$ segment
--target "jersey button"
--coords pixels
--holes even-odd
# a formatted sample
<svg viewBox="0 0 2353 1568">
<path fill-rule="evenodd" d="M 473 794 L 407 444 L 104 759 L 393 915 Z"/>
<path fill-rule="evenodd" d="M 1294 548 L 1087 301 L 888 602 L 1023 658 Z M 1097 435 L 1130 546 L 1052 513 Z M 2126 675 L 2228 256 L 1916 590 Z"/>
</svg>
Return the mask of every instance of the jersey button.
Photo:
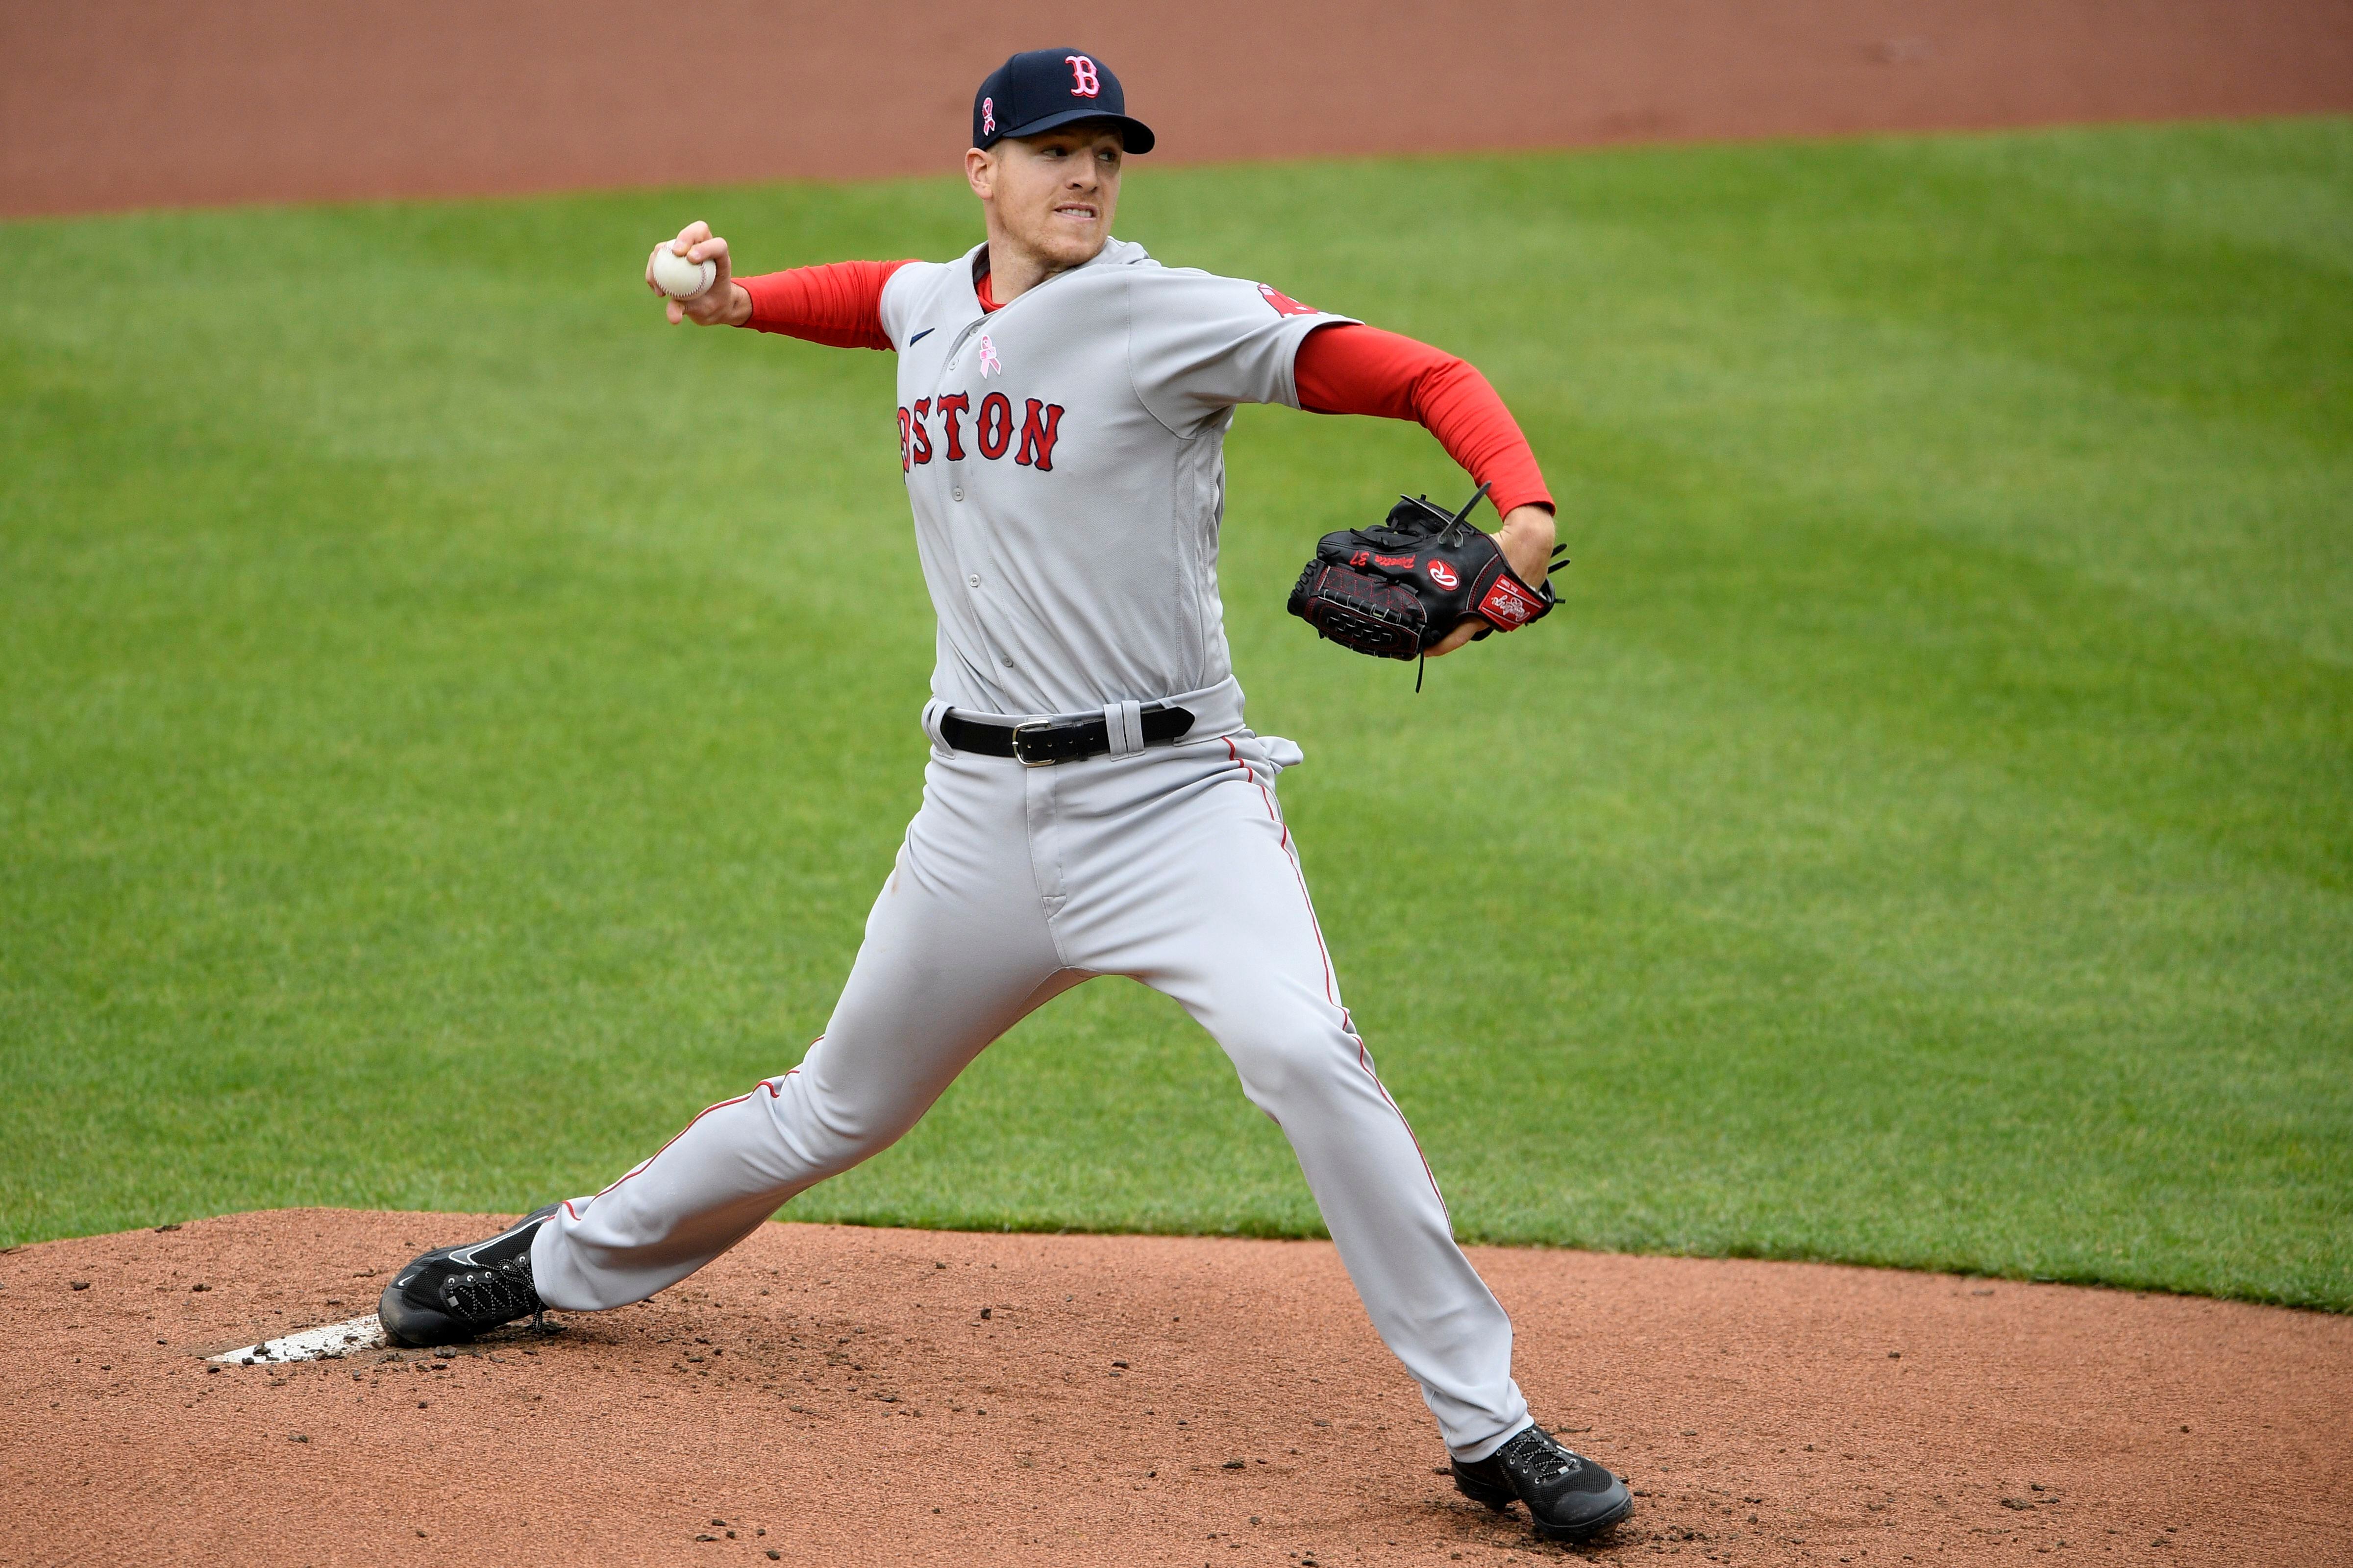
<svg viewBox="0 0 2353 1568">
<path fill-rule="evenodd" d="M 977 588 L 981 584 L 981 577 L 976 574 L 968 575 L 968 584 L 971 587 Z"/>
<path fill-rule="evenodd" d="M 1012 667 L 1015 661 L 1011 656 L 1003 656 L 1002 661 L 1004 665 L 1008 668 Z"/>
<path fill-rule="evenodd" d="M 952 497 L 956 501 L 961 502 L 964 498 L 964 492 L 961 487 L 952 489 Z"/>
</svg>

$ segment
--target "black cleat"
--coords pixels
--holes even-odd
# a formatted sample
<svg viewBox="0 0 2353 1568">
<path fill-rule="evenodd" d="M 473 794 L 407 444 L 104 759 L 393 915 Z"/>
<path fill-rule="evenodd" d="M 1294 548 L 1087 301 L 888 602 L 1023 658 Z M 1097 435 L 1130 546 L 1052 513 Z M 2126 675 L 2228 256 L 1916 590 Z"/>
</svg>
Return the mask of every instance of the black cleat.
<svg viewBox="0 0 2353 1568">
<path fill-rule="evenodd" d="M 541 1225 L 556 1212 L 556 1204 L 532 1212 L 505 1231 L 480 1242 L 427 1251 L 401 1268 L 379 1299 L 379 1318 L 390 1339 L 417 1348 L 458 1342 L 519 1318 L 536 1315 L 543 1310 L 532 1279 L 530 1247 Z"/>
<path fill-rule="evenodd" d="M 1623 1481 L 1600 1464 L 1569 1450 L 1539 1427 L 1531 1425 L 1486 1458 L 1476 1462 L 1452 1461 L 1451 1471 L 1458 1491 L 1501 1512 L 1516 1500 L 1526 1503 L 1536 1534 L 1548 1540 L 1581 1540 L 1616 1524 L 1630 1512 L 1631 1498 Z"/>
</svg>

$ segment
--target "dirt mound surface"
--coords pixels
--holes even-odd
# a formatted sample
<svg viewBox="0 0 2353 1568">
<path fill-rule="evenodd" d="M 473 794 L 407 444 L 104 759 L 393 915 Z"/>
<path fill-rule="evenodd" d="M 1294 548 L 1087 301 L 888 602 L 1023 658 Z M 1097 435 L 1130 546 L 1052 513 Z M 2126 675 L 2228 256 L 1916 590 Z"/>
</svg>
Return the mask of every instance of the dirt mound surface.
<svg viewBox="0 0 2353 1568">
<path fill-rule="evenodd" d="M 968 1235 L 771 1224 L 702 1275 L 645 1304 L 442 1353 L 380 1350 L 293 1366 L 221 1366 L 207 1354 L 371 1310 L 390 1268 L 424 1247 L 487 1233 L 498 1217 L 308 1210 L 234 1215 L 173 1229 L 43 1244 L 1 1257 L 0 1563 L 235 1562 L 252 1564 L 1119 1563 L 1282 1568 L 1360 1563 L 1524 1563 L 1563 1552 L 1453 1493 L 1419 1397 L 1372 1334 L 1329 1245 L 1219 1239 Z M 1630 1479 L 1633 1518 L 1581 1555 L 1613 1562 L 1674 1554 L 1733 1563 L 1929 1563 L 2052 1551 L 2112 1561 L 2318 1563 L 2353 1538 L 2353 1320 L 2199 1300 L 1808 1265 L 1478 1248 L 1474 1258 L 1516 1319 L 1520 1376 L 1541 1418 Z"/>
<path fill-rule="evenodd" d="M 951 172 L 967 143 L 975 83 L 1010 50 L 1060 41 L 1092 49 L 1124 73 L 1131 108 L 1160 134 L 1154 163 L 2165 118 L 2341 111 L 2353 109 L 2353 6 L 2341 0 L 1461 0 L 1440 5 L 1394 0 L 1198 0 L 1183 6 L 1099 6 L 1079 13 L 917 2 L 888 14 L 816 0 L 710 0 L 689 17 L 666 19 L 628 0 L 86 0 L 71 6 L 0 6 L 0 213 L 83 211 L 150 205 L 517 193 L 546 189 Z"/>
</svg>

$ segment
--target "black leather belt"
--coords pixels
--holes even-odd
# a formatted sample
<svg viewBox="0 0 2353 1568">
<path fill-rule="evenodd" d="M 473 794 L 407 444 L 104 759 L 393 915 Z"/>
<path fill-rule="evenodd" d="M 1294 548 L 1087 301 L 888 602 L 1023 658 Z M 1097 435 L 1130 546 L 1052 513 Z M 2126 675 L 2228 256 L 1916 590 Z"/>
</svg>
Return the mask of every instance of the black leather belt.
<svg viewBox="0 0 2353 1568">
<path fill-rule="evenodd" d="M 1108 722 L 1102 714 L 1054 718 L 1014 725 L 967 719 L 950 710 L 939 718 L 940 733 L 953 750 L 998 757 L 1017 758 L 1027 766 L 1041 766 L 1093 757 L 1111 751 Z M 1180 738 L 1192 728 L 1196 716 L 1187 710 L 1161 703 L 1144 704 L 1140 711 L 1140 728 L 1145 744 L 1166 743 Z"/>
</svg>

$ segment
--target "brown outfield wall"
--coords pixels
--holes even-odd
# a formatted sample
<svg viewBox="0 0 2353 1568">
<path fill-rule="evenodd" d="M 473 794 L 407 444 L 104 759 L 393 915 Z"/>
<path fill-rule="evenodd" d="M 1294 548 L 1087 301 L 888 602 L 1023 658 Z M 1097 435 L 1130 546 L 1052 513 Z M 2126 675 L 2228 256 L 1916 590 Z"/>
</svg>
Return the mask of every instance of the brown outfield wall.
<svg viewBox="0 0 2353 1568">
<path fill-rule="evenodd" d="M 793 177 L 859 177 L 948 169 L 967 141 L 970 96 L 980 75 L 1014 48 L 1067 44 L 1102 52 L 1175 161 L 1198 161 L 2353 110 L 2353 0 L 1461 0 L 1458 3 L 1212 0 L 1114 7 L 719 0 L 675 8 L 605 0 L 87 0 L 68 6 L 11 0 L 0 7 L 0 215 L 168 205 L 461 195 Z"/>
</svg>

